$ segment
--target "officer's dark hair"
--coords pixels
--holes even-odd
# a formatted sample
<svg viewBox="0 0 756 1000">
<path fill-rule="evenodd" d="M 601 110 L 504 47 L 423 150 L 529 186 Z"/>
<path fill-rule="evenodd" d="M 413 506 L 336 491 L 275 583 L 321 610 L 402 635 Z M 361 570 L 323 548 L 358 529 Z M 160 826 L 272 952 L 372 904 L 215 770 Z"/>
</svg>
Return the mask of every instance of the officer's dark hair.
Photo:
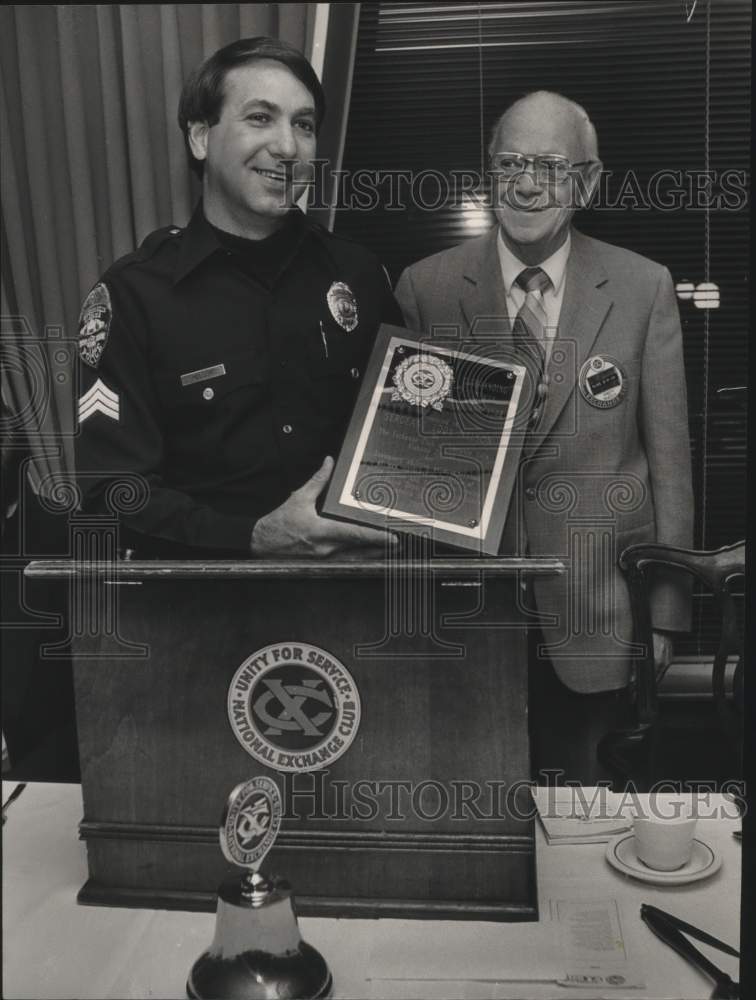
<svg viewBox="0 0 756 1000">
<path fill-rule="evenodd" d="M 281 62 L 308 90 L 314 99 L 317 129 L 325 116 L 325 96 L 321 84 L 310 63 L 300 51 L 288 43 L 265 36 L 240 39 L 219 49 L 196 69 L 186 81 L 179 101 L 178 116 L 179 125 L 184 135 L 190 167 L 201 179 L 205 161 L 195 159 L 189 144 L 189 125 L 195 122 L 204 122 L 211 126 L 219 121 L 225 95 L 225 77 L 231 69 L 265 59 Z"/>
</svg>

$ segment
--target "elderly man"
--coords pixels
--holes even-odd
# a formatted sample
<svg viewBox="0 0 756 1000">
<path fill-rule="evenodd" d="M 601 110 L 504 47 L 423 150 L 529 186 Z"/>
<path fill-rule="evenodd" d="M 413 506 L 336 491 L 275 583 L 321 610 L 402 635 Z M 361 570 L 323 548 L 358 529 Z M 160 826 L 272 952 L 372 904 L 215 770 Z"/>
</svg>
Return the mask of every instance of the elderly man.
<svg viewBox="0 0 756 1000">
<path fill-rule="evenodd" d="M 167 227 L 149 235 L 138 250 L 113 264 L 85 300 L 80 321 L 79 346 L 82 393 L 78 406 L 77 472 L 86 510 L 101 510 L 119 479 L 136 483 L 134 509 L 122 517 L 123 541 L 141 555 L 322 555 L 366 545 L 383 545 L 387 534 L 320 518 L 314 505 L 329 475 L 379 322 L 402 321 L 382 267 L 371 253 L 312 224 L 295 205 L 307 185 L 325 103 L 321 84 L 305 57 L 293 47 L 269 37 L 238 40 L 215 53 L 186 81 L 178 113 L 193 168 L 202 179 L 202 198 L 187 228 Z"/>
<path fill-rule="evenodd" d="M 666 268 L 634 253 L 587 237 L 572 228 L 573 213 L 589 201 L 601 173 L 595 130 L 584 109 L 561 95 L 540 91 L 516 100 L 496 122 L 489 151 L 497 226 L 489 234 L 416 263 L 402 274 L 396 292 L 408 327 L 431 334 L 435 327 L 457 325 L 462 338 L 482 337 L 496 316 L 535 377 L 518 487 L 505 536 L 504 550 L 561 557 L 567 564 L 567 575 L 534 581 L 534 595 L 545 643 L 535 643 L 540 657 L 531 670 L 534 702 L 542 720 L 536 731 L 535 759 L 540 767 L 559 768 L 584 781 L 603 776 L 594 756 L 599 736 L 618 723 L 631 669 L 632 620 L 627 586 L 617 566 L 617 556 L 629 543 L 654 541 L 690 547 L 692 536 L 692 494 L 682 337 L 672 280 Z M 671 655 L 670 633 L 688 627 L 688 591 L 661 578 L 652 597 L 656 661 L 663 666 Z"/>
</svg>

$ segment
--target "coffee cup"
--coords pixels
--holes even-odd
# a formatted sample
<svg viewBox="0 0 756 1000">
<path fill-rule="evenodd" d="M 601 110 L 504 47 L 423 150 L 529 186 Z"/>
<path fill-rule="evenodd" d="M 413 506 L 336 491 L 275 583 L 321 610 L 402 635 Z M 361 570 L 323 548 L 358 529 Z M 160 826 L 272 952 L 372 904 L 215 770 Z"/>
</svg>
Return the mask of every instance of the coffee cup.
<svg viewBox="0 0 756 1000">
<path fill-rule="evenodd" d="M 651 869 L 662 871 L 674 871 L 686 865 L 690 860 L 692 852 L 694 834 L 697 820 L 685 807 L 678 804 L 668 804 L 664 807 L 635 816 L 633 826 L 636 855 L 641 862 Z"/>
</svg>

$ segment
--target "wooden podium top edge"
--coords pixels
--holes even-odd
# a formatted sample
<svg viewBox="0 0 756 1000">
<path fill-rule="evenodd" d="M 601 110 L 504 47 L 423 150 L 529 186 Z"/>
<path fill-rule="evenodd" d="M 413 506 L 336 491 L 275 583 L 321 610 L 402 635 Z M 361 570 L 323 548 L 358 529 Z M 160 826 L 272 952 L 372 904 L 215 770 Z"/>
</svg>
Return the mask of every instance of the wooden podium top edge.
<svg viewBox="0 0 756 1000">
<path fill-rule="evenodd" d="M 326 560 L 303 559 L 293 560 L 175 560 L 79 561 L 67 559 L 37 560 L 31 562 L 24 568 L 24 576 L 34 578 L 83 578 L 102 577 L 116 581 L 155 579 L 230 579 L 264 577 L 329 578 L 355 577 L 372 578 L 401 573 L 427 573 L 451 575 L 477 573 L 500 576 L 543 576 L 564 574 L 565 566 L 560 560 L 551 558 L 475 557 L 451 558 L 445 557 L 428 560 L 388 560 L 376 559 L 360 561 L 330 559 Z"/>
</svg>

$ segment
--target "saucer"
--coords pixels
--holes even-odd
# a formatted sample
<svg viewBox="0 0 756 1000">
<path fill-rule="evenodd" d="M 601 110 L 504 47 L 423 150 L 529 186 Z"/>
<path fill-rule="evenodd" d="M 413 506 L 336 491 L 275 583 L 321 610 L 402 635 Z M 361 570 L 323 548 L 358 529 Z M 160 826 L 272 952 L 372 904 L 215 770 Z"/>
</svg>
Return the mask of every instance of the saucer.
<svg viewBox="0 0 756 1000">
<path fill-rule="evenodd" d="M 628 832 L 616 837 L 607 844 L 606 857 L 611 865 L 624 874 L 645 882 L 661 885 L 681 885 L 707 878 L 718 870 L 722 862 L 722 856 L 703 840 L 694 837 L 691 857 L 688 863 L 678 869 L 668 872 L 651 869 L 637 858 L 633 832 Z"/>
</svg>

